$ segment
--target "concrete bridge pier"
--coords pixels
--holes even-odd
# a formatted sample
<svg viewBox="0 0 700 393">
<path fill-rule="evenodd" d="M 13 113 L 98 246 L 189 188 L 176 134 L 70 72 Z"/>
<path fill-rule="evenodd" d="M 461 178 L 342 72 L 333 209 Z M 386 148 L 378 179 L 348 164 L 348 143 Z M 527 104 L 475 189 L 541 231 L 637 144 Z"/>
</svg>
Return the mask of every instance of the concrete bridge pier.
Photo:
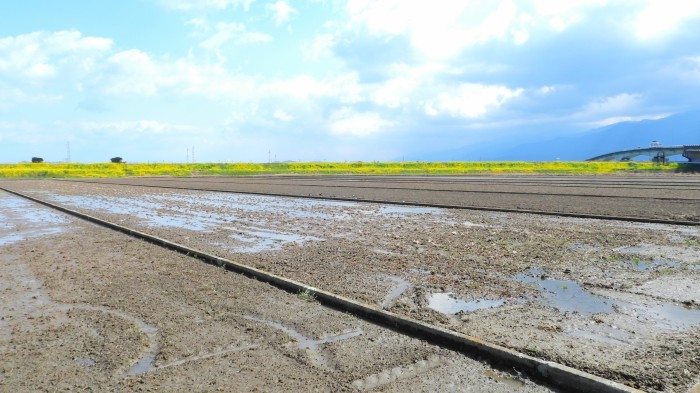
<svg viewBox="0 0 700 393">
<path fill-rule="evenodd" d="M 687 158 L 691 163 L 700 163 L 700 145 L 693 145 L 691 146 L 685 146 L 683 157 Z"/>
</svg>

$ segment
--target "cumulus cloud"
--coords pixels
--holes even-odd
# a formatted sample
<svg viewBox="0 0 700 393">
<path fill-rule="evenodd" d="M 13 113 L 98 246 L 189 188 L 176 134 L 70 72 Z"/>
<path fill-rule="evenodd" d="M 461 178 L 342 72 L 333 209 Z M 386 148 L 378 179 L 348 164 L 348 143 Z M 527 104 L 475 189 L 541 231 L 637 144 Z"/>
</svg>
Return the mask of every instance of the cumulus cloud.
<svg viewBox="0 0 700 393">
<path fill-rule="evenodd" d="M 364 113 L 356 112 L 353 108 L 344 107 L 332 113 L 329 120 L 329 128 L 332 134 L 338 135 L 355 136 L 360 137 L 378 133 L 394 125 L 394 122 L 384 119 L 379 113 L 373 112 Z"/>
<path fill-rule="evenodd" d="M 301 49 L 303 54 L 308 58 L 315 60 L 319 60 L 323 56 L 329 55 L 332 53 L 332 49 L 335 44 L 335 36 L 332 34 L 317 34 L 314 38 L 310 43 L 303 45 Z"/>
<path fill-rule="evenodd" d="M 521 88 L 513 89 L 500 85 L 487 85 L 472 83 L 465 83 L 449 91 L 439 94 L 438 99 L 430 100 L 425 106 L 425 113 L 431 116 L 447 115 L 453 117 L 459 117 L 471 119 L 479 118 L 485 115 L 490 111 L 497 110 L 509 101 L 519 96 L 525 91 Z"/>
<path fill-rule="evenodd" d="M 6 110 L 22 104 L 55 104 L 60 102 L 65 98 L 61 95 L 57 95 L 41 93 L 32 94 L 24 91 L 18 88 L 14 88 L 0 85 L 0 110 Z"/>
<path fill-rule="evenodd" d="M 285 23 L 289 21 L 290 17 L 297 12 L 294 8 L 292 8 L 285 0 L 281 0 L 267 6 L 267 7 L 272 13 L 275 24 L 280 25 Z"/>
<path fill-rule="evenodd" d="M 348 0 L 346 8 L 352 26 L 365 27 L 371 34 L 394 36 L 402 35 L 407 36 L 414 47 L 425 55 L 435 58 L 447 58 L 455 55 L 469 47 L 494 40 L 507 41 L 519 46 L 526 43 L 532 35 L 532 31 L 542 26 L 546 26 L 555 31 L 563 31 L 580 20 L 592 9 L 603 7 L 608 3 L 604 0 L 581 0 L 567 1 L 545 0 L 516 1 L 511 0 L 489 1 L 465 1 L 437 0 L 429 2 L 407 2 L 399 0 Z"/>
<path fill-rule="evenodd" d="M 215 33 L 211 36 L 200 43 L 201 47 L 208 50 L 216 50 L 228 43 L 239 45 L 262 43 L 273 41 L 273 37 L 267 34 L 258 32 L 249 32 L 244 24 L 238 23 L 222 23 L 224 22 L 215 24 Z"/>
<path fill-rule="evenodd" d="M 111 66 L 110 71 L 101 83 L 103 90 L 109 95 L 131 95 L 154 96 L 164 90 L 184 96 L 202 96 L 214 99 L 228 96 L 232 97 L 250 92 L 255 85 L 251 78 L 232 74 L 220 64 L 199 63 L 195 60 L 190 58 L 166 59 L 156 59 L 146 52 L 134 49 L 119 52 L 110 57 L 108 61 Z"/>
<path fill-rule="evenodd" d="M 603 115 L 607 114 L 616 113 L 633 110 L 637 108 L 641 102 L 643 98 L 640 94 L 628 93 L 623 93 L 613 96 L 598 98 L 587 104 L 583 110 L 582 115 L 589 116 Z"/>
<path fill-rule="evenodd" d="M 647 40 L 664 36 L 673 32 L 682 24 L 690 20 L 700 18 L 700 2 L 695 1 L 677 0 L 648 0 L 643 3 L 644 7 L 639 13 L 636 18 L 634 26 L 637 37 L 643 40 Z"/>
<path fill-rule="evenodd" d="M 188 10 L 210 8 L 222 10 L 231 7 L 236 7 L 241 6 L 245 11 L 249 10 L 250 6 L 255 0 L 160 0 L 160 4 L 168 8 L 179 10 Z"/>
<path fill-rule="evenodd" d="M 23 35 L 13 36 L 0 39 L 0 73 L 12 77 L 21 77 L 35 79 L 45 79 L 57 75 L 57 69 L 64 66 L 76 70 L 90 71 L 94 63 L 95 59 L 111 49 L 112 40 L 107 38 L 93 37 L 84 37 L 79 31 L 69 30 L 50 33 L 46 32 L 35 32 Z"/>
<path fill-rule="evenodd" d="M 585 127 L 597 128 L 606 126 L 622 122 L 636 121 L 649 120 L 657 120 L 662 119 L 668 117 L 672 115 L 672 113 L 662 113 L 658 114 L 649 114 L 634 116 L 617 116 L 606 118 L 600 120 L 584 123 Z"/>
<path fill-rule="evenodd" d="M 105 132 L 113 134 L 127 134 L 131 135 L 135 133 L 149 133 L 154 134 L 171 133 L 188 132 L 197 131 L 199 128 L 188 125 L 174 124 L 152 120 L 139 120 L 135 121 L 98 122 L 81 122 L 78 127 L 84 131 L 93 132 Z"/>
<path fill-rule="evenodd" d="M 276 110 L 273 114 L 274 118 L 281 121 L 286 122 L 290 121 L 294 119 L 294 117 L 286 113 L 285 111 L 281 110 Z"/>
</svg>

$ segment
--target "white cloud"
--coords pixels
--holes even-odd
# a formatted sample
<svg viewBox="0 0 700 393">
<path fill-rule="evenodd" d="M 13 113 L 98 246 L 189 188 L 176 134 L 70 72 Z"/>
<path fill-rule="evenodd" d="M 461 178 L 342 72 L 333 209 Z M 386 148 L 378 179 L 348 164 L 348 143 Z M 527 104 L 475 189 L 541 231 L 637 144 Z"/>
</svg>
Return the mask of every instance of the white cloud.
<svg viewBox="0 0 700 393">
<path fill-rule="evenodd" d="M 84 131 L 93 132 L 97 131 L 102 132 L 107 132 L 113 134 L 132 134 L 137 133 L 141 134 L 145 133 L 156 134 L 186 132 L 190 132 L 199 130 L 199 128 L 187 125 L 183 125 L 166 123 L 153 120 L 139 120 L 137 121 L 96 122 L 81 122 L 78 127 Z"/>
<path fill-rule="evenodd" d="M 215 50 L 229 42 L 238 45 L 252 44 L 259 43 L 263 43 L 272 41 L 273 37 L 267 34 L 256 32 L 248 32 L 244 24 L 238 23 L 218 23 L 215 27 L 216 32 L 210 37 L 200 43 L 201 47 L 208 50 Z"/>
<path fill-rule="evenodd" d="M 542 96 L 551 94 L 557 91 L 558 89 L 559 88 L 555 85 L 551 85 L 553 86 L 543 86 L 539 88 L 536 90 L 536 94 Z"/>
<path fill-rule="evenodd" d="M 595 128 L 602 127 L 622 122 L 634 121 L 651 120 L 657 120 L 662 119 L 668 117 L 672 115 L 672 113 L 662 113 L 660 114 L 650 114 L 635 116 L 619 116 L 611 117 L 591 122 L 584 123 L 584 125 L 591 128 Z"/>
<path fill-rule="evenodd" d="M 640 94 L 622 93 L 614 96 L 602 97 L 597 99 L 587 104 L 581 114 L 587 116 L 595 116 L 607 114 L 618 114 L 621 112 L 637 109 L 643 98 Z"/>
<path fill-rule="evenodd" d="M 18 88 L 13 88 L 6 86 L 0 86 L 0 110 L 6 110 L 21 104 L 54 104 L 62 101 L 64 97 L 61 95 L 54 95 L 42 93 L 32 94 L 26 92 Z"/>
<path fill-rule="evenodd" d="M 281 110 L 277 110 L 273 113 L 273 117 L 284 122 L 288 122 L 289 121 L 294 120 L 294 117 L 286 113 L 285 111 Z"/>
<path fill-rule="evenodd" d="M 110 71 L 104 79 L 100 81 L 102 88 L 107 94 L 116 95 L 133 95 L 154 96 L 165 90 L 183 96 L 193 95 L 216 99 L 224 97 L 233 98 L 248 94 L 255 89 L 255 84 L 251 78 L 232 74 L 220 64 L 213 64 L 199 63 L 193 58 L 166 59 L 155 59 L 145 52 L 134 49 L 115 53 L 109 60 L 112 67 Z"/>
<path fill-rule="evenodd" d="M 298 12 L 285 1 L 281 0 L 267 6 L 267 7 L 273 14 L 273 19 L 278 26 L 284 23 L 288 22 L 292 14 Z"/>
<path fill-rule="evenodd" d="M 437 99 L 431 100 L 425 105 L 425 110 L 428 115 L 433 116 L 437 116 L 445 114 L 454 117 L 459 117 L 473 119 L 484 116 L 487 112 L 498 109 L 509 101 L 521 95 L 525 91 L 522 89 L 511 89 L 505 86 L 499 85 L 487 85 L 470 83 L 460 85 L 456 88 L 440 94 Z"/>
<path fill-rule="evenodd" d="M 324 79 L 317 79 L 307 75 L 301 75 L 288 79 L 266 83 L 260 86 L 260 91 L 263 96 L 268 97 L 282 97 L 295 100 L 307 100 L 324 97 L 336 99 L 342 103 L 347 104 L 356 103 L 363 100 L 362 88 L 359 84 L 357 73 L 348 73 Z"/>
<path fill-rule="evenodd" d="M 56 76 L 60 67 L 70 68 L 71 72 L 90 71 L 94 63 L 95 59 L 111 49 L 112 40 L 106 38 L 92 37 L 83 37 L 79 31 L 70 30 L 51 33 L 43 32 L 35 32 L 23 35 L 8 37 L 0 39 L 0 74 L 7 74 L 14 77 L 22 77 L 32 79 L 44 79 Z"/>
<path fill-rule="evenodd" d="M 426 63 L 418 66 L 411 66 L 404 64 L 396 64 L 391 66 L 388 71 L 390 77 L 388 80 L 367 87 L 369 99 L 377 105 L 390 108 L 396 108 L 405 106 L 412 102 L 416 95 L 426 95 L 431 93 L 423 90 L 431 90 L 435 85 L 436 76 L 447 71 L 445 67 L 438 63 Z"/>
<path fill-rule="evenodd" d="M 319 60 L 323 56 L 330 54 L 333 47 L 335 43 L 335 36 L 332 34 L 319 34 L 314 37 L 313 41 L 309 44 L 304 45 L 301 49 L 303 54 L 308 58 L 314 60 Z"/>
<path fill-rule="evenodd" d="M 349 0 L 346 7 L 351 27 L 365 27 L 371 34 L 394 36 L 402 35 L 408 37 L 412 45 L 422 53 L 432 58 L 450 58 L 466 48 L 493 40 L 509 41 L 516 45 L 521 45 L 529 41 L 533 30 L 539 26 L 546 26 L 555 31 L 562 31 L 584 18 L 590 10 L 608 5 L 606 0 L 540 0 L 518 1 L 510 0 L 488 1 L 469 1 L 435 0 L 428 2 L 409 2 L 401 0 Z"/>
<path fill-rule="evenodd" d="M 332 113 L 329 120 L 329 128 L 332 134 L 339 135 L 348 135 L 360 137 L 378 133 L 393 125 L 393 122 L 382 118 L 380 114 L 374 112 L 364 113 L 360 113 L 348 107 L 344 107 Z"/>
<path fill-rule="evenodd" d="M 249 10 L 250 6 L 255 0 L 160 0 L 160 3 L 164 6 L 168 8 L 180 10 L 189 10 L 207 8 L 212 8 L 222 10 L 231 7 L 235 7 L 242 6 L 245 11 Z"/>
<path fill-rule="evenodd" d="M 634 27 L 638 38 L 645 40 L 657 38 L 673 32 L 682 24 L 690 20 L 700 18 L 700 2 L 696 1 L 680 0 L 646 0 L 646 4 L 636 18 Z"/>
<path fill-rule="evenodd" d="M 604 7 L 608 5 L 608 0 L 568 0 L 564 1 L 558 0 L 533 0 L 533 6 L 535 14 L 546 22 L 550 28 L 556 31 L 563 31 L 582 20 L 588 11 L 595 8 Z"/>
</svg>

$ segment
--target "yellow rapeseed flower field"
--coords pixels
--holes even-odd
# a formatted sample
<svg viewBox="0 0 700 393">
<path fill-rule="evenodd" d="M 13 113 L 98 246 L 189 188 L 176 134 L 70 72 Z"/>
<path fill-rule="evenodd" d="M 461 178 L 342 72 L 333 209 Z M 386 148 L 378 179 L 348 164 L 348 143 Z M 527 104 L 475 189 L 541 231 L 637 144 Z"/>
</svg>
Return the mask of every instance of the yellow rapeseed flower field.
<svg viewBox="0 0 700 393">
<path fill-rule="evenodd" d="M 306 174 L 321 175 L 328 174 L 397 175 L 419 175 L 434 174 L 439 175 L 516 173 L 529 174 L 603 174 L 621 172 L 664 171 L 676 171 L 683 168 L 683 164 L 671 163 L 667 165 L 660 165 L 649 162 L 290 162 L 286 163 L 258 164 L 254 163 L 200 163 L 196 164 L 142 163 L 103 163 L 91 164 L 69 163 L 36 163 L 0 164 L 0 178 L 69 178 L 147 176 L 180 176 L 215 175 L 236 176 L 270 174 Z"/>
</svg>

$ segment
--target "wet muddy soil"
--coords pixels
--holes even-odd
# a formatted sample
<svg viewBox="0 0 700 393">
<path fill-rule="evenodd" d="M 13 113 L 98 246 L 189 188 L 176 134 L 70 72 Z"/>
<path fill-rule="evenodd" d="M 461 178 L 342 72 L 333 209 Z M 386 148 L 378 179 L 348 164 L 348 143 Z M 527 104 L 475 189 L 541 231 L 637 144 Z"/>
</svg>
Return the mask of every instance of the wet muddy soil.
<svg viewBox="0 0 700 393">
<path fill-rule="evenodd" d="M 177 392 L 257 391 L 274 392 L 301 391 L 335 392 L 340 391 L 478 391 L 508 392 L 514 390 L 543 393 L 549 390 L 520 377 L 515 370 L 496 370 L 481 362 L 371 324 L 264 284 L 118 233 L 84 222 L 0 191 L 0 238 L 4 239 L 0 253 L 0 392 L 75 391 L 158 391 Z"/>
<path fill-rule="evenodd" d="M 12 182 L 3 186 L 215 254 L 405 315 L 650 391 L 686 392 L 700 379 L 700 228 L 550 217 L 533 215 L 447 210 L 361 203 L 322 201 L 209 192 L 48 181 Z"/>
</svg>

